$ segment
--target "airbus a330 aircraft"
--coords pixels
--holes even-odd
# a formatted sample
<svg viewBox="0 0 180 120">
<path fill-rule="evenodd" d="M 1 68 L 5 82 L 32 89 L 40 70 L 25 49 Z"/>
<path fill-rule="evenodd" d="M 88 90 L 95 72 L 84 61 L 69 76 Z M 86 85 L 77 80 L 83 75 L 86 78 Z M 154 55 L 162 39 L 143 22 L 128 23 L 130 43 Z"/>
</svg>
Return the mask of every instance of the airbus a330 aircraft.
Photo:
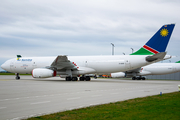
<svg viewBox="0 0 180 120">
<path fill-rule="evenodd" d="M 132 77 L 132 80 L 141 80 L 139 79 L 146 80 L 144 79 L 146 78 L 141 76 L 152 75 L 160 75 L 169 74 L 173 73 L 180 72 L 180 61 L 179 61 L 175 63 L 156 63 L 142 67 L 137 69 L 124 72 L 111 73 L 111 77 L 117 78 L 122 77 Z M 138 76 L 140 77 L 135 77 Z"/>
<path fill-rule="evenodd" d="M 16 79 L 20 79 L 19 74 L 20 73 L 31 73 L 34 78 L 46 78 L 56 76 L 56 75 L 65 76 L 67 81 L 77 81 L 77 76 L 82 75 L 79 80 L 84 80 L 89 81 L 90 77 L 84 75 L 89 74 L 101 74 L 108 73 L 121 72 L 131 70 L 163 60 L 164 56 L 167 55 L 165 51 L 169 41 L 171 35 L 174 28 L 175 24 L 166 24 L 168 25 L 163 25 L 147 43 L 141 48 L 136 52 L 130 55 L 98 56 L 68 56 L 62 55 L 51 57 L 21 57 L 15 58 L 8 60 L 3 64 L 2 63 L 1 68 L 7 71 L 14 73 L 16 73 Z"/>
</svg>

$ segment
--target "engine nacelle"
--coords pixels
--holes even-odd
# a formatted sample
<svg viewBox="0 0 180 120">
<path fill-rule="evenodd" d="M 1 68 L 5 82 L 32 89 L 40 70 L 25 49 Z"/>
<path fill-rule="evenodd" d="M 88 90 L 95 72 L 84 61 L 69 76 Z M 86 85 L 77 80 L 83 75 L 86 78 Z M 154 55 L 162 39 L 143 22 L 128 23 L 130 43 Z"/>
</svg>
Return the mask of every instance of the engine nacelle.
<svg viewBox="0 0 180 120">
<path fill-rule="evenodd" d="M 32 76 L 35 78 L 45 78 L 52 77 L 56 76 L 56 71 L 51 70 L 46 68 L 35 68 L 37 69 L 33 69 L 32 72 Z"/>
<path fill-rule="evenodd" d="M 111 77 L 116 78 L 121 77 L 125 77 L 125 73 L 123 72 L 119 72 L 115 73 L 111 73 Z"/>
</svg>

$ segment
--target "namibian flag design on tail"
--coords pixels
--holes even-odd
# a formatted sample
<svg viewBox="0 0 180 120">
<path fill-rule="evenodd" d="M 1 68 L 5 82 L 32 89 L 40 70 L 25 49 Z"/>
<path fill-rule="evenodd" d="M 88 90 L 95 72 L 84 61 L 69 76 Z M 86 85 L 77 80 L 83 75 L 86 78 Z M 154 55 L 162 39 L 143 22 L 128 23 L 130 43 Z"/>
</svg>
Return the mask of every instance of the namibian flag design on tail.
<svg viewBox="0 0 180 120">
<path fill-rule="evenodd" d="M 180 61 L 175 62 L 178 63 L 180 63 Z"/>
<path fill-rule="evenodd" d="M 154 35 L 144 46 L 137 51 L 129 55 L 151 55 L 156 54 L 161 52 L 165 52 L 167 46 L 173 30 L 175 25 L 176 24 L 166 24 L 168 25 L 163 25 Z"/>
</svg>

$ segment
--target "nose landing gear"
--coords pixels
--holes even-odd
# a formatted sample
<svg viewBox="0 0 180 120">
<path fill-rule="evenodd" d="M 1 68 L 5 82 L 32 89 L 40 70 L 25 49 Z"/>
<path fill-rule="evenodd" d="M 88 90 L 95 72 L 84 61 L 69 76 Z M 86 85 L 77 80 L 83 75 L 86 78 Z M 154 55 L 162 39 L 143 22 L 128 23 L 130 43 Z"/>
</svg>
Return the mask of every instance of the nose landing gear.
<svg viewBox="0 0 180 120">
<path fill-rule="evenodd" d="M 15 79 L 18 80 L 20 79 L 19 73 L 16 73 L 16 75 Z"/>
</svg>

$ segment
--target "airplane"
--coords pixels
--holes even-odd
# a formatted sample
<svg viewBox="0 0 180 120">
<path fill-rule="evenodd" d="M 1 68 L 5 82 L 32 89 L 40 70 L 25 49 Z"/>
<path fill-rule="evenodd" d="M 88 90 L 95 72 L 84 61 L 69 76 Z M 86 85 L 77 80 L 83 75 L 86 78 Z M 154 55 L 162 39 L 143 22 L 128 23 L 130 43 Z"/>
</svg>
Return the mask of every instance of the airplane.
<svg viewBox="0 0 180 120">
<path fill-rule="evenodd" d="M 179 61 L 175 63 L 156 63 L 152 64 L 136 69 L 124 72 L 111 73 L 111 77 L 115 78 L 128 77 L 126 78 L 131 77 L 132 77 L 132 80 L 146 80 L 144 79 L 146 78 L 141 76 L 152 75 L 160 75 L 169 74 L 173 73 L 180 72 L 180 61 Z M 135 77 L 138 76 L 140 77 Z"/>
<path fill-rule="evenodd" d="M 1 68 L 5 70 L 16 74 L 16 79 L 20 79 L 19 73 L 20 74 L 32 74 L 32 77 L 37 78 L 43 78 L 54 77 L 57 75 L 63 76 L 66 80 L 67 81 L 77 81 L 79 76 L 82 75 L 79 79 L 81 81 L 90 81 L 90 76 L 86 76 L 86 74 L 101 74 L 108 73 L 121 72 L 131 70 L 163 60 L 164 56 L 167 55 L 165 51 L 172 33 L 174 28 L 175 24 L 167 24 L 162 26 L 146 44 L 137 51 L 135 53 L 128 55 L 123 55 L 89 56 L 73 56 L 61 55 L 50 57 L 22 57 L 21 55 L 17 55 L 17 58 L 15 58 L 8 60 L 3 64 L 2 63 Z"/>
</svg>

